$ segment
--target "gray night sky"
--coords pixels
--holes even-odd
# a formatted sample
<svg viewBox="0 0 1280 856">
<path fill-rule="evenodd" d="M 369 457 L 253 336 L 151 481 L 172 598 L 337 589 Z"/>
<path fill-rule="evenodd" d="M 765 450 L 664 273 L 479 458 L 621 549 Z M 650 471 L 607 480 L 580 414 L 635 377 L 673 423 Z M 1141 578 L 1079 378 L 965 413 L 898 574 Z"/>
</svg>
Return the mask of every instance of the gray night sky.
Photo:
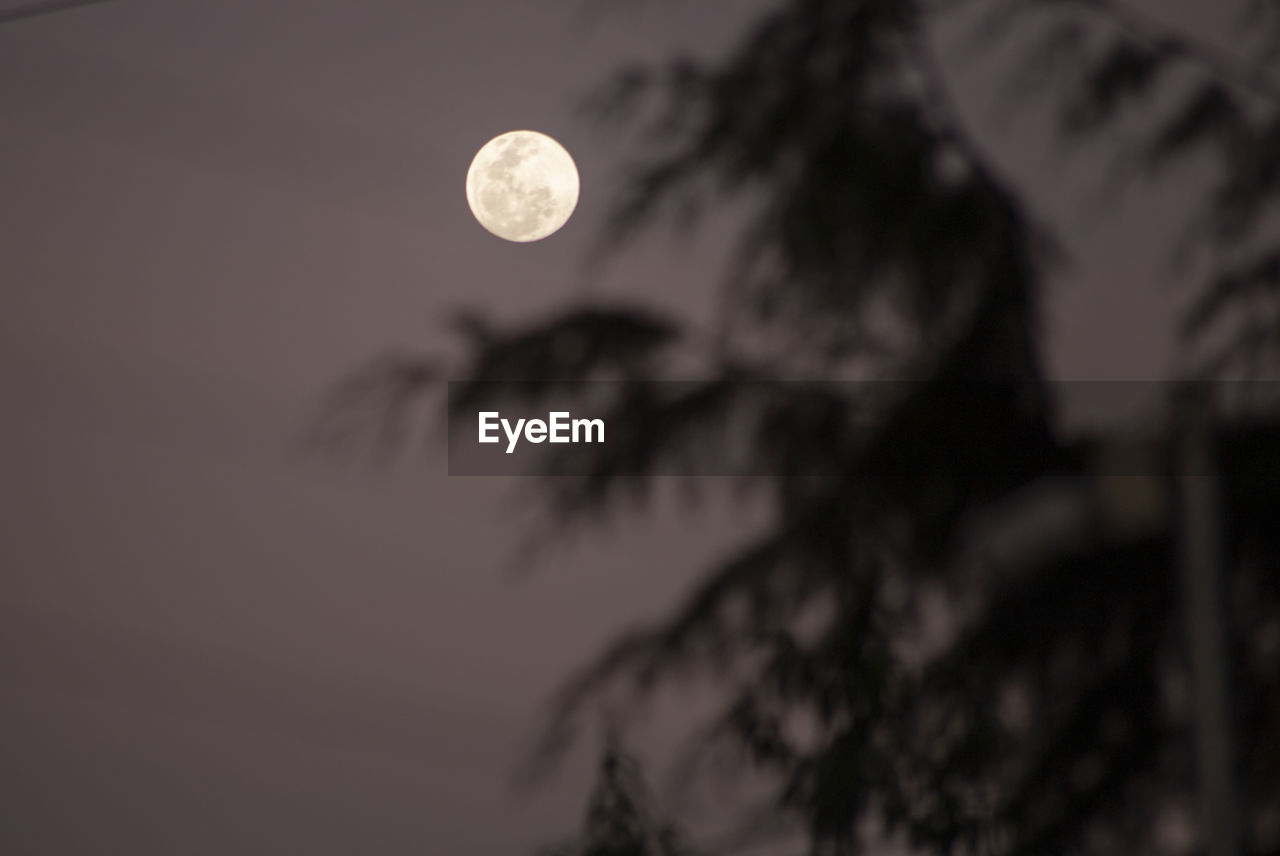
<svg viewBox="0 0 1280 856">
<path fill-rule="evenodd" d="M 761 2 L 653 3 L 588 24 L 583 4 L 537 0 L 124 0 L 0 26 L 0 394 L 5 398 L 0 464 L 0 765 L 5 813 L 0 850 L 15 853 L 432 853 L 483 856 L 518 853 L 577 822 L 575 776 L 558 793 L 526 805 L 511 800 L 509 777 L 547 692 L 622 624 L 665 606 L 707 553 L 737 532 L 728 515 L 682 522 L 674 514 L 564 552 L 539 575 L 517 584 L 500 573 L 520 532 L 495 480 L 447 479 L 438 448 L 383 474 L 301 458 L 290 444 L 324 386 L 390 345 L 434 342 L 441 312 L 466 300 L 512 317 L 585 291 L 633 295 L 697 311 L 717 262 L 716 239 L 685 254 L 655 240 L 624 256 L 601 281 L 586 281 L 580 263 L 605 206 L 618 152 L 575 111 L 580 98 L 622 59 L 726 45 Z M 1148 210 L 1118 209 L 1124 229 L 1096 224 L 1088 202 L 1054 203 L 1088 165 L 1053 170 L 1034 128 L 990 122 L 990 110 L 969 98 L 1012 168 L 1044 190 L 1045 206 L 1089 252 L 1050 305 L 1050 361 L 1064 376 L 1151 378 L 1168 367 L 1168 293 L 1153 251 L 1161 234 Z M 554 135 L 572 152 L 582 173 L 583 198 L 565 230 L 538 244 L 507 244 L 486 233 L 467 212 L 462 183 L 473 152 L 495 133 L 526 126 Z M 981 68 L 965 84 L 980 92 Z"/>
</svg>

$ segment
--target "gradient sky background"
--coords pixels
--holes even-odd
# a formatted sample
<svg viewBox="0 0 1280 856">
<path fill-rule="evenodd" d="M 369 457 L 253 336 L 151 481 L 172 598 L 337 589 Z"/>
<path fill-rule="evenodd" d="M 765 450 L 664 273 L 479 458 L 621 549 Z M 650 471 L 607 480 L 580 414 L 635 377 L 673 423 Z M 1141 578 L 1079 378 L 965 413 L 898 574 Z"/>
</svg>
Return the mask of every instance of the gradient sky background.
<svg viewBox="0 0 1280 856">
<path fill-rule="evenodd" d="M 724 242 L 716 233 L 687 253 L 653 239 L 625 255 L 600 279 L 585 279 L 580 263 L 605 208 L 620 152 L 576 111 L 580 98 L 623 59 L 723 49 L 764 2 L 643 3 L 593 18 L 584 3 L 552 0 L 123 0 L 0 26 L 0 394 L 4 398 L 0 462 L 0 851 L 23 854 L 430 853 L 475 856 L 521 853 L 576 824 L 583 770 L 574 767 L 554 792 L 526 804 L 512 799 L 509 778 L 548 692 L 615 630 L 668 604 L 700 562 L 745 524 L 724 512 L 689 521 L 671 513 L 559 553 L 542 574 L 515 583 L 500 572 L 522 532 L 497 479 L 448 479 L 439 449 L 380 473 L 302 458 L 292 442 L 326 385 L 391 345 L 437 342 L 440 313 L 465 301 L 512 318 L 582 293 L 626 294 L 701 313 Z M 1069 189 L 1098 167 L 1086 157 L 1060 164 L 1036 122 L 991 123 L 990 59 L 965 74 L 961 90 L 1012 171 L 1027 179 L 1080 252 L 1049 305 L 1049 362 L 1062 377 L 1151 379 L 1168 369 L 1171 290 L 1157 250 L 1169 232 L 1169 197 L 1113 207 L 1106 221 Z M 584 193 L 570 224 L 546 242 L 510 245 L 486 233 L 467 212 L 462 181 L 474 151 L 496 133 L 526 126 L 554 135 L 574 154 Z"/>
</svg>

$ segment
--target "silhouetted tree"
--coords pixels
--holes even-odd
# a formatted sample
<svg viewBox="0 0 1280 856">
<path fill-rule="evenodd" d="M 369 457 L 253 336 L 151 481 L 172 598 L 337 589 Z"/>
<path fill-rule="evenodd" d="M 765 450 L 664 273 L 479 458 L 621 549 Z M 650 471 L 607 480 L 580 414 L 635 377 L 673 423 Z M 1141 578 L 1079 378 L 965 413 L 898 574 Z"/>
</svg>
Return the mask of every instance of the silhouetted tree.
<svg viewBox="0 0 1280 856">
<path fill-rule="evenodd" d="M 1037 348 L 1038 306 L 1046 267 L 1063 253 L 957 109 L 936 45 L 940 29 L 976 26 L 986 47 L 1018 42 L 1029 58 L 1009 71 L 1021 88 L 1059 103 L 1063 140 L 1113 146 L 1137 187 L 1183 180 L 1198 157 L 1211 156 L 1214 170 L 1203 193 L 1187 183 L 1191 225 L 1180 248 L 1215 261 L 1183 328 L 1198 376 L 1219 378 L 1273 365 L 1280 342 L 1280 248 L 1275 227 L 1280 178 L 1280 87 L 1273 72 L 1280 31 L 1273 3 L 1243 4 L 1238 50 L 1227 51 L 1146 13 L 1137 0 L 781 0 L 728 59 L 710 66 L 688 61 L 622 71 L 592 102 L 603 116 L 637 118 L 651 146 L 604 237 L 609 252 L 657 216 L 695 220 L 730 197 L 755 207 L 724 285 L 717 326 L 702 331 L 642 306 L 590 303 L 507 329 L 468 316 L 461 364 L 439 367 L 409 354 L 356 377 L 332 412 L 370 415 L 395 439 L 403 404 L 440 377 L 466 378 L 450 395 L 451 418 L 487 405 L 587 393 L 608 424 L 628 427 L 603 447 L 573 447 L 574 467 L 552 457 L 541 494 L 553 527 L 584 524 L 648 494 L 651 474 L 678 472 L 730 437 L 748 465 L 726 487 L 751 491 L 770 507 L 773 525 L 705 572 L 699 587 L 667 620 L 624 636 L 558 696 L 547 746 L 554 750 L 598 700 L 619 692 L 642 698 L 675 673 L 722 681 L 726 702 L 712 736 L 777 778 L 776 810 L 802 824 L 814 854 L 855 853 L 864 819 L 935 853 L 1165 852 L 1179 847 L 1156 834 L 1164 818 L 1190 804 L 1193 788 L 1173 529 L 1163 525 L 1107 535 L 1097 520 L 1087 547 L 1044 555 L 1032 574 L 973 559 L 962 538 L 974 513 L 1017 505 L 1047 478 L 1084 476 L 1109 440 L 1068 442 L 1054 432 L 1054 388 L 1044 380 Z M 1268 414 L 1220 422 L 1216 436 L 1227 516 L 1233 706 L 1250 851 L 1278 852 L 1280 834 L 1280 429 Z M 657 853 L 636 830 L 589 829 L 582 852 Z M 922 603 L 941 594 L 959 618 L 958 631 L 942 637 L 922 626 Z M 696 354 L 702 379 L 667 385 L 660 381 Z M 604 815 L 624 820 L 630 811 L 618 800 Z"/>
<path fill-rule="evenodd" d="M 620 735 L 613 733 L 606 738 L 595 784 L 589 798 L 584 825 L 579 835 L 568 841 L 545 850 L 542 856 L 691 856 L 694 852 L 676 829 L 658 813 L 637 759 L 624 749 Z"/>
</svg>

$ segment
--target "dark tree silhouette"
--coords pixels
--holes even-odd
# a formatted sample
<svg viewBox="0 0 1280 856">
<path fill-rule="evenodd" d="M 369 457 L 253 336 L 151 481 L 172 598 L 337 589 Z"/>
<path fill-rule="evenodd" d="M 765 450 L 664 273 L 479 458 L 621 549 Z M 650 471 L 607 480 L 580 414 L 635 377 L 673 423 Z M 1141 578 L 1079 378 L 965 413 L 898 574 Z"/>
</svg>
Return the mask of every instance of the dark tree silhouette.
<svg viewBox="0 0 1280 856">
<path fill-rule="evenodd" d="M 1020 88 L 1059 104 L 1064 141 L 1111 146 L 1138 189 L 1184 179 L 1192 162 L 1209 157 L 1216 168 L 1202 193 L 1188 183 L 1189 222 L 1183 247 L 1216 261 L 1182 329 L 1199 378 L 1231 378 L 1274 366 L 1280 343 L 1280 247 L 1275 226 L 1280 182 L 1280 15 L 1272 3 L 1242 3 L 1238 50 L 1227 51 L 1146 12 L 1138 0 L 781 0 L 728 59 L 711 67 L 690 61 L 622 70 L 591 102 L 602 117 L 636 120 L 650 145 L 601 243 L 606 254 L 656 218 L 693 222 L 734 196 L 756 206 L 724 285 L 717 326 L 701 331 L 641 306 L 589 303 L 505 330 L 470 315 L 459 324 L 465 355 L 458 366 L 407 356 L 380 363 L 345 387 L 329 414 L 363 417 L 395 443 L 407 403 L 441 377 L 465 378 L 450 394 L 451 419 L 487 405 L 586 393 L 608 424 L 632 427 L 603 447 L 574 447 L 575 467 L 553 458 L 540 494 L 554 527 L 584 524 L 648 494 L 650 474 L 680 472 L 731 434 L 749 463 L 741 478 L 715 482 L 768 502 L 773 525 L 705 572 L 700 586 L 667 621 L 626 635 L 563 688 L 546 739 L 553 753 L 600 700 L 621 692 L 634 702 L 674 675 L 734 676 L 711 736 L 777 780 L 775 809 L 800 823 L 815 855 L 857 852 L 861 822 L 870 818 L 933 853 L 1170 852 L 1178 847 L 1158 834 L 1163 818 L 1194 803 L 1175 529 L 1141 509 L 1162 507 L 1161 466 L 1114 464 L 1114 438 L 1066 440 L 1054 431 L 1055 387 L 1044 379 L 1037 349 L 1038 302 L 1046 268 L 1064 254 L 958 111 L 936 47 L 938 32 L 968 14 L 986 46 L 1020 43 L 1029 58 L 1009 70 Z M 1214 413 L 1226 524 L 1232 705 L 1247 849 L 1280 853 L 1280 528 L 1280 423 L 1267 411 Z M 965 543 L 974 516 L 1024 511 L 1054 477 L 1100 489 L 1068 550 L 1022 552 L 1018 563 L 975 560 Z M 592 827 L 576 853 L 667 853 L 626 823 Z M 922 639 L 921 602 L 941 591 L 962 621 L 953 636 L 932 638 L 928 655 L 907 656 L 904 645 Z M 674 385 L 660 380 L 694 353 L 703 379 Z M 626 800 L 598 797 L 593 811 L 626 821 Z M 608 755 L 601 794 L 615 793 L 616 755 Z"/>
<path fill-rule="evenodd" d="M 596 782 L 589 799 L 582 831 L 572 839 L 544 851 L 543 856 L 691 856 L 694 852 L 678 830 L 656 812 L 655 803 L 636 758 L 625 749 L 620 734 L 612 733 L 606 737 Z"/>
</svg>

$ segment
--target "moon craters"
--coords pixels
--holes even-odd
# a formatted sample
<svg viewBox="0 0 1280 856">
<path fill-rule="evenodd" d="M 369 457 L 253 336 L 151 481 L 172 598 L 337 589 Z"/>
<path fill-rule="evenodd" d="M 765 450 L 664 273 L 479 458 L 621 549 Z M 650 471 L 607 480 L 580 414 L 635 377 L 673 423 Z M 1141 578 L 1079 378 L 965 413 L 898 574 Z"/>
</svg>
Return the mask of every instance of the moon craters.
<svg viewBox="0 0 1280 856">
<path fill-rule="evenodd" d="M 579 187 L 576 167 L 567 152 L 551 138 L 533 131 L 513 131 L 495 138 L 485 145 L 476 156 L 468 173 L 467 186 L 468 201 L 477 220 L 492 233 L 508 240 L 523 242 L 538 240 L 552 234 L 564 225 L 576 205 Z"/>
</svg>

